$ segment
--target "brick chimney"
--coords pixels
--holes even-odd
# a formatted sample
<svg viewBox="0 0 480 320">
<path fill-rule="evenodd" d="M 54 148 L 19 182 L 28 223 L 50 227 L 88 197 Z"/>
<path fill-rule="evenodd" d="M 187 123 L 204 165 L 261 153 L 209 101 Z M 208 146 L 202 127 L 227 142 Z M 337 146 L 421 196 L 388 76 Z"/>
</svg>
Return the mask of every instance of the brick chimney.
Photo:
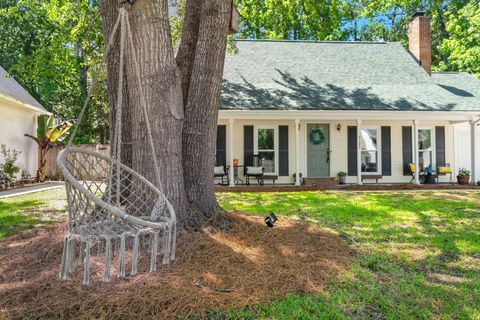
<svg viewBox="0 0 480 320">
<path fill-rule="evenodd" d="M 415 13 L 412 17 L 413 19 L 408 26 L 409 50 L 418 60 L 420 64 L 425 70 L 429 74 L 431 74 L 431 35 L 430 18 L 425 15 L 425 12 L 421 11 Z"/>
</svg>

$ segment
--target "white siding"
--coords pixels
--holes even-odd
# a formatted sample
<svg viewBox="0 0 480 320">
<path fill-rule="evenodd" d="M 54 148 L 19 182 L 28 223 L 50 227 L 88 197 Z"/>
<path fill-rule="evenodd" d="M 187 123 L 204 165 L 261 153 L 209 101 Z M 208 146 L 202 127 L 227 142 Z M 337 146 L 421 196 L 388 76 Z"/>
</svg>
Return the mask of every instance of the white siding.
<svg viewBox="0 0 480 320">
<path fill-rule="evenodd" d="M 0 99 L 0 144 L 6 144 L 7 148 L 14 149 L 21 151 L 19 156 L 18 163 L 28 171 L 33 177 L 36 173 L 38 161 L 38 149 L 36 143 L 29 138 L 25 137 L 24 134 L 27 133 L 36 136 L 37 124 L 37 117 L 34 113 L 25 108 L 16 105 L 11 102 Z M 0 153 L 0 163 L 3 163 L 2 155 Z"/>
<path fill-rule="evenodd" d="M 330 124 L 330 147 L 331 151 L 330 162 L 330 174 L 333 178 L 341 171 L 347 172 L 348 164 L 347 133 L 348 126 L 356 126 L 356 121 L 325 121 L 312 119 L 300 121 L 300 158 L 299 165 L 301 173 L 305 174 L 306 170 L 306 150 L 307 134 L 305 129 L 307 123 L 326 123 Z M 285 125 L 289 125 L 289 177 L 280 177 L 279 183 L 294 183 L 293 174 L 295 171 L 295 119 L 291 120 L 235 120 L 234 125 L 234 157 L 238 159 L 240 164 L 244 164 L 243 153 L 243 125 L 249 125 L 260 126 Z M 409 183 L 412 177 L 403 175 L 402 129 L 402 126 L 413 126 L 412 121 L 395 121 L 391 120 L 379 121 L 367 121 L 363 120 L 362 126 L 391 126 L 392 176 L 384 177 L 380 182 L 387 183 Z M 453 125 L 446 121 L 421 121 L 419 128 L 428 127 L 432 128 L 434 133 L 435 126 L 445 126 L 445 132 L 446 162 L 454 166 L 454 134 Z M 229 160 L 229 133 L 227 120 L 220 120 L 219 124 L 227 125 L 227 164 Z M 347 183 L 356 183 L 357 177 L 347 177 Z M 448 176 L 439 178 L 441 182 L 448 182 L 449 178 Z M 337 130 L 337 124 L 341 124 L 341 131 Z M 242 179 L 242 172 L 240 176 Z"/>
</svg>

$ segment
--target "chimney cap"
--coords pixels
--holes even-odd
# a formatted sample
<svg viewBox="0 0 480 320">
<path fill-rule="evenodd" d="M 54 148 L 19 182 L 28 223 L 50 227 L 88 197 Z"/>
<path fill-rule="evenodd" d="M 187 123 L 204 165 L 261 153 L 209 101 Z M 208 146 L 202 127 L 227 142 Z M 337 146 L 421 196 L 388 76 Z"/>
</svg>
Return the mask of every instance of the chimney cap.
<svg viewBox="0 0 480 320">
<path fill-rule="evenodd" d="M 420 16 L 424 16 L 426 15 L 426 11 L 424 9 L 420 9 L 416 11 L 412 16 L 412 18 L 418 17 Z"/>
</svg>

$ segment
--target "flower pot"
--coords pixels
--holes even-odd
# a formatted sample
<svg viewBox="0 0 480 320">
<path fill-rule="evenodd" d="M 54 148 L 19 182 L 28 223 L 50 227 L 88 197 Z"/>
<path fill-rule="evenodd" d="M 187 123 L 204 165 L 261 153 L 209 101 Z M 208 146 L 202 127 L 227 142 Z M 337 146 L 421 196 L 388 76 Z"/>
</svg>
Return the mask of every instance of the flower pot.
<svg viewBox="0 0 480 320">
<path fill-rule="evenodd" d="M 238 167 L 239 161 L 238 159 L 234 159 L 233 162 L 234 167 Z"/>
<path fill-rule="evenodd" d="M 343 185 L 346 184 L 346 176 L 340 176 L 338 177 L 339 183 L 339 184 Z"/>
<path fill-rule="evenodd" d="M 457 178 L 458 184 L 463 185 L 469 184 L 470 176 L 457 176 Z"/>
</svg>

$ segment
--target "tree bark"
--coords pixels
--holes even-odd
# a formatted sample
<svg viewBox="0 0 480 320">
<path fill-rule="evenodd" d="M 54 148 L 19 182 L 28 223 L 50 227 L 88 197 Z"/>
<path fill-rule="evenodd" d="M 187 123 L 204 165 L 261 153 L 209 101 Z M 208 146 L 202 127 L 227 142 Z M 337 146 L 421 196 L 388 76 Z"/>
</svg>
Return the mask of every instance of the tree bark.
<svg viewBox="0 0 480 320">
<path fill-rule="evenodd" d="M 180 77 L 175 61 L 171 41 L 166 0 L 138 0 L 134 5 L 128 8 L 132 34 L 137 58 L 142 78 L 137 80 L 133 67 L 132 48 L 128 46 L 125 54 L 126 62 L 124 85 L 124 105 L 122 111 L 127 113 L 122 119 L 123 136 L 122 145 L 131 141 L 131 151 L 129 155 L 122 153 L 122 161 L 141 174 L 163 190 L 175 209 L 177 216 L 177 222 L 180 228 L 184 227 L 184 223 L 188 209 L 188 204 L 183 183 L 182 152 L 181 130 L 183 121 L 172 116 L 172 109 L 182 112 L 182 97 Z M 111 138 L 115 132 L 113 118 L 115 113 L 116 89 L 118 81 L 118 50 L 114 49 L 108 57 L 108 91 L 112 108 L 111 117 Z M 140 85 L 143 90 L 154 141 L 162 182 L 162 186 L 156 181 L 152 151 L 148 141 L 145 123 L 141 111 Z M 118 13 L 118 0 L 104 0 L 102 4 L 102 15 L 104 27 L 104 36 L 107 40 Z"/>
<path fill-rule="evenodd" d="M 198 30 L 197 41 L 194 51 L 193 63 L 191 63 L 191 71 L 185 69 L 181 74 L 191 76 L 183 82 L 188 85 L 188 92 L 185 104 L 185 118 L 183 130 L 183 161 L 185 186 L 189 202 L 203 213 L 203 218 L 200 214 L 194 217 L 197 224 L 202 224 L 206 220 L 218 220 L 223 212 L 217 202 L 214 191 L 214 181 L 212 171 L 215 162 L 216 140 L 216 132 L 218 113 L 218 109 L 223 72 L 230 18 L 231 2 L 227 0 L 201 0 L 200 19 L 198 23 Z M 186 18 L 185 33 L 194 32 L 195 28 Z M 193 47 L 189 50 L 179 51 L 179 54 L 188 53 L 192 56 Z M 195 36 L 182 36 L 182 40 L 195 38 Z M 189 7 L 187 2 L 187 12 L 186 17 L 190 16 L 188 11 Z M 197 10 L 194 6 L 191 11 Z M 181 60 L 182 55 L 176 60 Z M 186 46 L 191 47 L 190 42 Z"/>
<path fill-rule="evenodd" d="M 127 45 L 123 94 L 122 141 L 122 162 L 129 166 L 163 189 L 175 208 L 179 227 L 199 230 L 203 224 L 219 217 L 222 211 L 215 198 L 212 168 L 214 164 L 217 117 L 231 7 L 231 0 L 188 0 L 184 28 L 178 54 L 176 58 L 171 42 L 167 0 L 137 0 L 128 10 L 134 44 L 134 49 Z M 115 134 L 114 121 L 115 117 L 119 62 L 119 39 L 107 57 L 108 92 L 111 109 L 110 120 L 110 142 Z M 109 38 L 118 14 L 119 0 L 103 0 L 100 5 L 105 40 Z M 140 88 L 143 89 L 161 175 L 162 186 L 156 181 L 153 158 L 147 138 L 145 123 L 141 110 Z M 134 68 L 133 49 L 136 54 L 142 79 L 137 79 Z"/>
</svg>

